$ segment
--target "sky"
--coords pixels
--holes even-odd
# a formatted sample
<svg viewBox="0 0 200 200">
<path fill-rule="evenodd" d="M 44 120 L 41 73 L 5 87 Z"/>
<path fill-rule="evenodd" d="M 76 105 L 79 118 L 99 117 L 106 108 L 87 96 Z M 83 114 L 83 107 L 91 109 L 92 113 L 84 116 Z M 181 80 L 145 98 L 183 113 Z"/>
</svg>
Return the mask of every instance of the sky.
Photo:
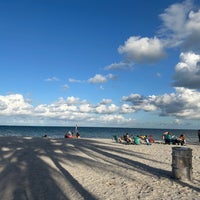
<svg viewBox="0 0 200 200">
<path fill-rule="evenodd" d="M 0 125 L 26 125 L 49 126 L 73 126 L 77 124 L 81 126 L 116 127 L 151 128 L 199 129 L 200 111 L 200 2 L 196 0 L 164 0 L 54 0 L 1 0 L 0 5 Z"/>
</svg>

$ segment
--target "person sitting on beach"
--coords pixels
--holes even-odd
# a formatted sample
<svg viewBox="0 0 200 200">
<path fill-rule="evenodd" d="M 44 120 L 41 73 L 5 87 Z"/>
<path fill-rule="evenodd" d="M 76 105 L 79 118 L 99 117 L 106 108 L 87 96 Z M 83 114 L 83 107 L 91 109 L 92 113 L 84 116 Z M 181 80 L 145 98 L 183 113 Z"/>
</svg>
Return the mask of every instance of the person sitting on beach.
<svg viewBox="0 0 200 200">
<path fill-rule="evenodd" d="M 141 141 L 141 140 L 138 134 L 135 138 L 134 136 L 134 144 L 135 144 L 139 145 Z"/>
<path fill-rule="evenodd" d="M 165 144 L 171 144 L 171 133 L 169 132 L 166 134 L 164 134 L 164 138 Z"/>
<path fill-rule="evenodd" d="M 153 135 L 149 135 L 148 139 L 150 143 L 154 143 L 155 141 L 152 136 Z"/>
<path fill-rule="evenodd" d="M 151 143 L 150 143 L 148 138 L 146 134 L 144 141 L 145 141 L 147 145 L 151 145 Z"/>
<path fill-rule="evenodd" d="M 119 142 L 122 143 L 124 142 L 124 140 L 122 136 L 119 136 L 118 139 Z"/>
<path fill-rule="evenodd" d="M 126 143 L 131 143 L 132 141 L 132 140 L 127 132 L 124 136 L 124 141 L 128 142 Z"/>
<path fill-rule="evenodd" d="M 182 144 L 183 146 L 186 142 L 186 139 L 184 134 L 181 134 L 179 138 L 181 146 Z"/>
<path fill-rule="evenodd" d="M 73 136 L 71 132 L 71 131 L 67 132 L 66 132 L 64 137 L 67 138 L 73 138 Z"/>
<path fill-rule="evenodd" d="M 144 135 L 140 135 L 139 138 L 140 136 L 140 141 L 142 144 L 146 143 L 145 138 L 147 137 Z"/>
</svg>

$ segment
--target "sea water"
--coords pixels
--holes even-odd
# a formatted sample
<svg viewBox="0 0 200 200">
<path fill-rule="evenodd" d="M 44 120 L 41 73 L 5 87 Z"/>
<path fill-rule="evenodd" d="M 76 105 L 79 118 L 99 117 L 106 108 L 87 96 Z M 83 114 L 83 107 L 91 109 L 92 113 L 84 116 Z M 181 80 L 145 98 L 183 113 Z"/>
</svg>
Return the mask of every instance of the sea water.
<svg viewBox="0 0 200 200">
<path fill-rule="evenodd" d="M 163 129 L 131 128 L 109 127 L 78 127 L 78 131 L 80 134 L 82 139 L 83 138 L 99 138 L 112 139 L 114 135 L 121 136 L 128 132 L 130 136 L 152 135 L 155 140 L 162 140 L 162 134 L 167 131 L 170 131 L 174 136 L 175 134 L 178 138 L 181 134 L 186 134 L 186 141 L 191 143 L 198 142 L 198 139 L 197 130 L 174 129 Z M 49 137 L 56 138 L 64 138 L 64 134 L 69 131 L 74 132 L 75 132 L 75 127 L 63 127 L 43 126 L 0 126 L 0 136 L 22 136 L 41 137 L 45 135 Z"/>
</svg>

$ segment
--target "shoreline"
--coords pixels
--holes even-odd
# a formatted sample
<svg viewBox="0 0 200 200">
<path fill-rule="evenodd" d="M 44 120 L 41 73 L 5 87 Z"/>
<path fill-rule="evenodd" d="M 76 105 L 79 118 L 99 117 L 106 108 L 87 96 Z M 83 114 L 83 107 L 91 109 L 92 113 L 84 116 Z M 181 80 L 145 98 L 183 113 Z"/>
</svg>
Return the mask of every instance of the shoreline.
<svg viewBox="0 0 200 200">
<path fill-rule="evenodd" d="M 4 199 L 10 200 L 13 199 L 46 199 L 50 200 L 61 199 L 116 199 L 114 200 L 129 199 L 200 199 L 200 167 L 199 144 L 187 144 L 186 147 L 192 149 L 192 155 L 193 181 L 176 180 L 172 176 L 172 148 L 179 145 L 168 145 L 157 143 L 150 145 L 140 144 L 142 145 L 126 145 L 115 142 L 111 139 L 84 138 L 76 139 L 32 137 L 24 137 L 2 136 L 0 139 L 0 146 L 1 150 L 0 157 L 0 196 Z"/>
</svg>

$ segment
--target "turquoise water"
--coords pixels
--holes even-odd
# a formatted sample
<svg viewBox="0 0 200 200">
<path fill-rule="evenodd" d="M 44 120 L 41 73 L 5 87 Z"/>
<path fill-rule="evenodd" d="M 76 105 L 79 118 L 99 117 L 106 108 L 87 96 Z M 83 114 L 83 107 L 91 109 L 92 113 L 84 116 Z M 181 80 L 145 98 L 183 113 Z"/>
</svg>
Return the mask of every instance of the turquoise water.
<svg viewBox="0 0 200 200">
<path fill-rule="evenodd" d="M 81 135 L 82 138 L 107 138 L 105 139 L 112 138 L 114 134 L 115 135 L 119 136 L 124 134 L 128 132 L 129 134 L 133 136 L 142 135 L 152 135 L 154 139 L 159 140 L 163 139 L 161 137 L 163 132 L 168 131 L 172 132 L 174 135 L 178 136 L 181 134 L 185 134 L 187 139 L 187 142 L 198 142 L 197 130 L 193 130 L 167 129 L 154 129 L 132 128 L 121 128 L 93 127 L 78 127 L 78 130 Z M 40 126 L 0 126 L 0 136 L 24 136 L 41 137 L 46 134 L 47 136 L 55 138 L 63 138 L 65 133 L 66 132 L 70 131 L 74 132 L 75 131 L 75 127 L 62 127 Z"/>
</svg>

